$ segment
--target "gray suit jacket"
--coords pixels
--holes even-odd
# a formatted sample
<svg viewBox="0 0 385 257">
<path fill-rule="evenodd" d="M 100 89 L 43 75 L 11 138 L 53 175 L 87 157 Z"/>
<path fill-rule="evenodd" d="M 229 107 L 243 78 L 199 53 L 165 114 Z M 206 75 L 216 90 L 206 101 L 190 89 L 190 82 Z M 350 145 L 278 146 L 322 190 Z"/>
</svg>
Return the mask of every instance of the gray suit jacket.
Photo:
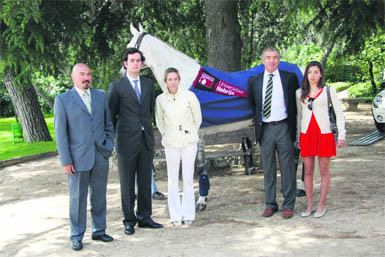
<svg viewBox="0 0 385 257">
<path fill-rule="evenodd" d="M 155 91 L 154 82 L 148 78 L 140 76 L 141 94 L 140 103 L 135 92 L 126 75 L 120 79 L 111 83 L 108 92 L 108 100 L 115 131 L 117 136 L 117 152 L 138 152 L 140 146 L 142 134 L 142 127 L 143 125 L 145 139 L 147 148 L 152 151 L 154 147 L 154 134 L 152 124 L 152 118 L 154 113 L 155 97 Z"/>
<path fill-rule="evenodd" d="M 299 83 L 297 77 L 295 73 L 279 70 L 280 75 L 282 83 L 284 98 L 288 116 L 288 124 L 290 136 L 293 143 L 296 139 L 296 117 L 297 113 L 295 92 L 299 87 Z M 263 134 L 262 117 L 262 98 L 263 80 L 264 72 L 263 72 L 249 78 L 248 83 L 248 97 L 253 109 L 253 121 L 255 125 L 255 130 L 256 142 L 259 142 Z"/>
<path fill-rule="evenodd" d="M 81 98 L 74 87 L 70 90 L 55 97 L 54 110 L 54 125 L 56 141 L 62 165 L 73 164 L 76 171 L 87 171 L 92 169 L 94 165 L 95 155 L 95 151 L 99 151 L 105 158 L 109 158 L 113 149 L 113 127 L 111 119 L 106 95 L 104 91 L 92 88 L 90 89 L 91 93 L 92 116 L 88 111 Z"/>
</svg>

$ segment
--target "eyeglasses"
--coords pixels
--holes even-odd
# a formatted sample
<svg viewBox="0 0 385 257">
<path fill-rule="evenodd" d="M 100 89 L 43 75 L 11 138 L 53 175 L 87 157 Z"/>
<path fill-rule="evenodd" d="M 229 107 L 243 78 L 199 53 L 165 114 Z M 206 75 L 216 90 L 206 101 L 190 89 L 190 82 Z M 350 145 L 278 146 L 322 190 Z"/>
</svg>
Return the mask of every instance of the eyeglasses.
<svg viewBox="0 0 385 257">
<path fill-rule="evenodd" d="M 312 104 L 315 99 L 316 98 L 311 98 L 311 96 L 308 100 L 308 108 L 311 112 L 312 110 Z"/>
</svg>

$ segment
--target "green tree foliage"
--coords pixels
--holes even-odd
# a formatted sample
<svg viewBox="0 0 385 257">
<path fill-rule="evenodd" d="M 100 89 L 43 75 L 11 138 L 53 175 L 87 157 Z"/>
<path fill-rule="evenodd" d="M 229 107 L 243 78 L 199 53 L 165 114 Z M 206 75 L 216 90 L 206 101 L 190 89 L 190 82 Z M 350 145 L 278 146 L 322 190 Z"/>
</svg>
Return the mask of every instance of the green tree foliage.
<svg viewBox="0 0 385 257">
<path fill-rule="evenodd" d="M 275 46 L 280 48 L 285 46 L 285 43 L 290 31 L 285 29 L 284 23 L 285 21 L 284 17 L 287 11 L 286 6 L 281 4 L 281 1 L 251 0 L 239 0 L 239 17 L 242 30 L 241 34 L 243 42 L 242 55 L 242 68 L 247 69 L 261 63 L 261 54 L 264 49 L 269 46 Z"/>
</svg>

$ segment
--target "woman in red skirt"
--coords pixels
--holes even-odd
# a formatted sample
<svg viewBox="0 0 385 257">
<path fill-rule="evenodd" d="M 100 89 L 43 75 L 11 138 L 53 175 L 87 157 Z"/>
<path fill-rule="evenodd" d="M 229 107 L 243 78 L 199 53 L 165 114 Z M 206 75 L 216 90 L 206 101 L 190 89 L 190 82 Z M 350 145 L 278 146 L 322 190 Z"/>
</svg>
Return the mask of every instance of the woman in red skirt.
<svg viewBox="0 0 385 257">
<path fill-rule="evenodd" d="M 330 181 L 329 166 L 331 157 L 336 155 L 336 146 L 334 134 L 331 132 L 328 111 L 328 102 L 327 91 L 325 85 L 325 80 L 322 67 L 320 63 L 316 61 L 312 61 L 306 66 L 302 87 L 296 91 L 298 118 L 298 123 L 297 144 L 303 158 L 305 167 L 305 187 L 308 206 L 305 212 L 302 213 L 301 217 L 308 217 L 314 212 L 314 217 L 321 217 L 326 213 L 325 203 L 329 189 Z M 345 143 L 345 121 L 341 106 L 334 88 L 330 86 L 330 95 L 337 118 L 338 138 L 338 148 L 343 147 Z M 318 159 L 321 177 L 321 183 L 320 198 L 317 209 L 313 208 L 313 178 L 316 155 Z"/>
</svg>

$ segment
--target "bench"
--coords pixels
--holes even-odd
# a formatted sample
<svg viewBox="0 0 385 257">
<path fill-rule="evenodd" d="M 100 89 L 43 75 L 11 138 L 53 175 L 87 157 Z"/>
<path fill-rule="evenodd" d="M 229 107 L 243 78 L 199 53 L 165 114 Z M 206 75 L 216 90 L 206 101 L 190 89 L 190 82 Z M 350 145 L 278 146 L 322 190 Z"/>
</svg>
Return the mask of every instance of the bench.
<svg viewBox="0 0 385 257">
<path fill-rule="evenodd" d="M 347 110 L 350 111 L 357 111 L 358 109 L 358 104 L 361 103 L 367 103 L 368 101 L 367 99 L 363 98 L 344 98 L 343 97 L 342 102 L 347 104 L 348 106 Z"/>
<path fill-rule="evenodd" d="M 255 171 L 254 165 L 253 154 L 255 153 L 255 149 L 252 142 L 255 140 L 254 127 L 249 126 L 245 128 L 237 129 L 231 131 L 212 133 L 214 134 L 208 134 L 200 133 L 200 141 L 198 145 L 198 153 L 201 152 L 200 158 L 197 157 L 198 162 L 197 167 L 204 167 L 204 163 L 198 163 L 201 162 L 205 159 L 212 158 L 218 158 L 232 156 L 239 156 L 243 157 L 243 159 L 245 170 L 245 174 L 248 175 Z M 239 149 L 224 150 L 219 152 L 205 151 L 205 146 L 214 145 L 219 145 L 234 144 L 240 144 Z M 162 149 L 163 147 L 160 142 L 161 142 L 161 137 L 158 131 L 155 129 L 155 135 L 156 149 Z"/>
</svg>

